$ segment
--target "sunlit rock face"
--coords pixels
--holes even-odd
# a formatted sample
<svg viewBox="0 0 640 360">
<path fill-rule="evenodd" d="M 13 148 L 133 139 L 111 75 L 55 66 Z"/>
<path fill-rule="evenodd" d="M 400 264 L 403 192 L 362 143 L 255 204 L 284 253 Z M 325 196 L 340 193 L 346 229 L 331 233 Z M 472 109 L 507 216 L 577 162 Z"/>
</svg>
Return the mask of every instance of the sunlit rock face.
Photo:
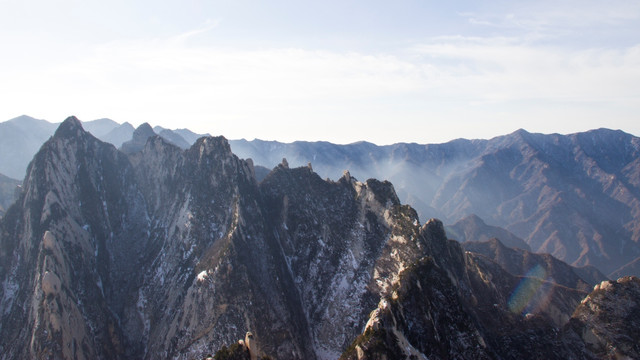
<svg viewBox="0 0 640 360">
<path fill-rule="evenodd" d="M 269 356 L 280 359 L 338 359 L 344 351 L 347 358 L 377 357 L 377 344 L 385 344 L 388 358 L 410 356 L 500 358 L 526 357 L 588 358 L 597 353 L 578 330 L 571 316 L 586 294 L 581 283 L 559 285 L 534 268 L 515 275 L 487 256 L 464 251 L 460 243 L 448 239 L 441 221 L 433 219 L 421 224 L 415 210 L 399 201 L 392 183 L 371 179 L 361 182 L 346 172 L 337 181 L 323 180 L 308 166 L 290 169 L 285 159 L 258 183 L 253 162 L 236 157 L 223 137 L 202 137 L 186 151 L 147 131 L 126 153 L 91 136 L 74 117 L 65 120 L 32 160 L 17 201 L 0 221 L 0 358 L 155 359 L 160 358 L 197 359 L 242 340 L 251 357 Z"/>
<path fill-rule="evenodd" d="M 588 350 L 598 358 L 607 359 L 635 359 L 640 358 L 640 344 L 638 340 L 640 336 L 640 279 L 633 277 L 624 277 L 614 281 L 605 281 L 595 286 L 593 291 L 582 302 L 573 315 L 571 320 L 570 329 L 583 340 Z"/>
<path fill-rule="evenodd" d="M 487 140 L 458 139 L 442 144 L 397 144 L 382 146 L 364 142 L 342 145 L 325 142 L 292 142 L 230 140 L 231 148 L 240 158 L 253 158 L 257 179 L 262 180 L 273 167 L 286 157 L 292 168 L 313 163 L 313 170 L 323 178 L 339 179 L 346 168 L 360 180 L 371 178 L 391 180 L 401 201 L 411 205 L 423 219 L 437 217 L 450 224 L 449 237 L 462 241 L 483 229 L 489 237 L 467 239 L 481 241 L 496 237 L 509 246 L 546 253 L 577 267 L 591 265 L 612 279 L 627 275 L 640 276 L 640 143 L 640 138 L 618 130 L 596 129 L 569 135 L 528 133 L 525 129 Z M 22 116 L 0 124 L 0 173 L 16 179 L 23 179 L 28 162 L 55 130 L 57 124 Z M 154 132 L 169 142 L 185 149 L 193 145 L 199 136 L 185 129 L 172 131 L 143 124 L 136 130 L 128 123 L 120 125 L 107 119 L 84 122 L 83 127 L 101 140 L 112 143 L 128 154 L 140 151 Z M 6 209 L 14 200 L 11 189 L 8 193 L 0 194 L 0 205 Z"/>
<path fill-rule="evenodd" d="M 415 211 L 400 204 L 391 184 L 371 179 L 361 183 L 347 173 L 336 182 L 323 180 L 308 167 L 292 169 L 279 165 L 260 185 L 269 212 L 275 238 L 282 252 L 299 298 L 301 307 L 310 332 L 313 348 L 318 357 L 324 359 L 336 359 L 362 328 L 370 308 L 376 304 L 380 295 L 387 293 L 390 286 L 401 270 L 421 255 L 422 249 L 415 234 L 403 231 L 419 223 Z"/>
<path fill-rule="evenodd" d="M 104 358 L 136 355 L 141 345 L 127 336 L 118 313 L 130 304 L 129 297 L 141 279 L 137 270 L 143 266 L 140 257 L 146 245 L 145 235 L 149 228 L 145 203 L 135 183 L 131 166 L 127 158 L 112 146 L 98 141 L 84 131 L 76 118 L 68 118 L 58 129 L 52 139 L 45 144 L 30 164 L 19 199 L 2 220 L 0 275 L 2 280 L 0 336 L 2 340 L 0 352 L 7 358 Z"/>
<path fill-rule="evenodd" d="M 250 141 L 242 140 L 232 141 L 231 146 L 239 156 L 253 158 L 257 165 L 273 166 L 285 156 L 292 165 L 300 166 L 312 161 L 315 171 L 324 177 L 337 178 L 345 168 L 357 177 L 387 179 L 393 183 L 401 200 L 415 208 L 422 218 L 437 217 L 452 225 L 475 214 L 488 224 L 499 226 L 523 240 L 532 251 L 548 253 L 574 266 L 594 265 L 607 276 L 622 266 L 617 276 L 639 274 L 638 266 L 622 267 L 640 257 L 640 138 L 620 131 L 597 129 L 571 135 L 535 134 L 522 130 L 488 140 L 470 140 L 460 139 L 441 144 L 399 144 L 380 146 L 364 142 L 342 145 L 320 142 L 296 142 L 287 144 L 257 140 Z M 525 244 L 508 241 L 514 237 L 494 234 L 489 237 L 499 237 L 506 243 L 526 249 Z M 450 237 L 463 241 L 462 237 L 452 233 Z"/>
<path fill-rule="evenodd" d="M 392 294 L 382 297 L 377 307 L 373 309 L 364 331 L 342 355 L 341 359 L 380 359 L 521 358 L 578 359 L 601 359 L 606 348 L 611 359 L 620 354 L 634 358 L 639 336 L 633 327 L 637 325 L 637 293 L 637 278 L 626 278 L 615 282 L 603 281 L 589 297 L 582 289 L 584 281 L 575 282 L 577 289 L 558 284 L 548 275 L 557 270 L 548 270 L 539 264 L 532 264 L 531 270 L 524 275 L 512 274 L 493 260 L 481 254 L 462 251 L 458 243 L 446 239 L 438 221 L 431 221 L 419 230 L 429 254 L 402 271 L 394 284 Z"/>
<path fill-rule="evenodd" d="M 390 183 L 371 180 L 362 183 L 347 174 L 337 182 L 322 180 L 308 168 L 277 167 L 259 186 L 252 163 L 235 157 L 224 138 L 204 137 L 185 152 L 157 136 L 149 136 L 141 148 L 141 140 L 126 155 L 84 131 L 76 118 L 68 118 L 32 161 L 18 205 L 13 206 L 2 223 L 2 349 L 6 357 L 119 358 L 193 358 L 240 339 L 250 329 L 260 341 L 262 352 L 283 358 L 336 358 L 365 324 L 369 308 L 374 306 L 401 269 L 420 256 L 420 245 L 401 229 L 418 223 L 416 212 L 400 204 Z"/>
</svg>

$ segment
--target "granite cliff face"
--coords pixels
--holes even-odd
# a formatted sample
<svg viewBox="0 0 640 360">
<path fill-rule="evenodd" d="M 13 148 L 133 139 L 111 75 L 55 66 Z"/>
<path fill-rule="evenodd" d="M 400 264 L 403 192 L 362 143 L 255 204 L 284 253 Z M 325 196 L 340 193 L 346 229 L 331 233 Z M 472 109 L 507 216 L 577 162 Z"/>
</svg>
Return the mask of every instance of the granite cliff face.
<svg viewBox="0 0 640 360">
<path fill-rule="evenodd" d="M 422 218 L 438 217 L 449 224 L 468 225 L 469 217 L 474 215 L 494 228 L 501 227 L 516 236 L 494 236 L 511 246 L 508 238 L 522 239 L 532 251 L 548 253 L 575 266 L 593 265 L 612 278 L 625 275 L 637 275 L 640 254 L 640 139 L 624 132 L 604 128 L 570 135 L 533 134 L 523 130 L 488 140 L 456 140 L 441 144 L 398 144 L 383 146 L 362 142 L 345 145 L 338 145 L 325 142 L 296 142 L 288 144 L 271 141 L 231 140 L 232 151 L 240 157 L 253 159 L 258 180 L 266 176 L 263 166 L 273 169 L 285 156 L 294 168 L 313 163 L 314 171 L 324 178 L 339 179 L 346 168 L 352 175 L 361 179 L 375 178 L 392 181 L 401 201 L 411 205 Z M 23 116 L 0 124 L 0 172 L 14 178 L 22 178 L 27 163 L 55 129 L 55 124 Z M 95 136 L 118 146 L 132 138 L 135 129 L 129 124 L 119 125 L 107 118 L 84 123 L 84 127 Z M 185 129 L 171 130 L 155 127 L 154 132 L 185 150 L 200 136 Z M 465 232 L 450 234 L 461 241 Z M 149 132 L 137 146 L 142 148 Z"/>
<path fill-rule="evenodd" d="M 415 210 L 401 203 L 391 183 L 372 179 L 361 182 L 346 172 L 337 181 L 323 180 L 309 167 L 290 168 L 285 159 L 258 183 L 253 162 L 236 157 L 224 137 L 202 137 L 186 151 L 147 131 L 126 153 L 84 131 L 80 122 L 73 117 L 65 120 L 32 160 L 17 201 L 0 221 L 0 358 L 154 359 L 158 358 L 199 359 L 252 334 L 252 354 L 282 359 L 337 359 L 346 349 L 345 358 L 376 358 L 379 345 L 395 356 L 506 358 L 532 354 L 543 356 L 589 357 L 597 353 L 579 331 L 591 324 L 590 316 L 576 323 L 571 316 L 587 293 L 581 283 L 559 285 L 543 277 L 511 273 L 489 257 L 464 250 L 458 242 L 447 239 L 442 222 L 433 219 L 421 225 Z M 623 316 L 621 325 L 607 331 L 623 333 L 630 325 Z M 619 344 L 619 337 L 606 337 L 608 343 Z"/>
<path fill-rule="evenodd" d="M 451 224 L 474 214 L 489 224 L 502 227 L 525 241 L 532 251 L 548 253 L 575 266 L 593 265 L 607 275 L 640 257 L 640 139 L 620 131 L 598 129 L 587 132 L 567 135 L 533 134 L 523 130 L 488 140 L 456 140 L 441 144 L 399 144 L 380 146 L 363 142 L 346 145 L 337 145 L 324 142 L 296 142 L 288 144 L 256 140 L 231 142 L 232 149 L 240 156 L 253 158 L 256 164 L 272 166 L 283 157 L 298 166 L 312 162 L 315 170 L 323 177 L 337 178 L 343 169 L 349 169 L 355 177 L 387 179 L 394 184 L 401 200 L 413 206 L 423 218 L 438 217 Z"/>
<path fill-rule="evenodd" d="M 584 349 L 584 341 L 564 335 L 574 310 L 587 293 L 579 289 L 573 289 L 536 276 L 520 276 L 509 273 L 497 263 L 483 255 L 463 251 L 459 243 L 446 239 L 442 224 L 432 220 L 419 229 L 419 235 L 428 246 L 426 255 L 401 272 L 390 295 L 381 297 L 378 307 L 372 312 L 364 331 L 344 353 L 340 359 L 422 359 L 477 358 L 482 359 L 523 358 L 580 359 L 594 357 Z"/>
<path fill-rule="evenodd" d="M 157 136 L 149 137 L 143 147 L 126 154 L 84 132 L 78 119 L 68 118 L 32 161 L 19 199 L 3 219 L 1 238 L 2 317 L 0 349 L 4 358 L 40 357 L 75 358 L 194 358 L 240 339 L 250 329 L 259 341 L 262 352 L 281 358 L 336 358 L 363 326 L 367 313 L 402 268 L 419 256 L 419 245 L 397 231 L 407 224 L 418 223 L 416 212 L 400 204 L 391 184 L 372 180 L 362 183 L 347 174 L 337 182 L 322 180 L 308 168 L 291 169 L 283 165 L 273 170 L 261 184 L 257 184 L 252 163 L 235 157 L 224 138 L 202 137 L 186 152 Z"/>
<path fill-rule="evenodd" d="M 596 285 L 590 293 L 568 287 L 552 279 L 542 279 L 535 274 L 513 275 L 485 256 L 470 252 L 461 253 L 457 245 L 437 237 L 431 239 L 431 243 L 440 243 L 443 250 L 432 256 L 425 256 L 401 272 L 390 296 L 384 296 L 371 314 L 364 331 L 341 356 L 342 360 L 401 359 L 449 359 L 454 358 L 493 359 L 516 358 L 581 359 L 603 359 L 638 358 L 640 349 L 638 345 L 640 317 L 638 310 L 638 292 L 640 280 L 634 277 L 625 277 L 615 281 L 606 280 Z M 428 225 L 437 229 L 437 222 Z M 454 259 L 463 257 L 463 264 Z"/>
<path fill-rule="evenodd" d="M 589 352 L 602 359 L 635 359 L 640 357 L 640 344 L 638 340 L 640 336 L 640 279 L 633 277 L 624 277 L 614 281 L 604 281 L 596 286 L 593 291 L 581 303 L 573 314 L 569 328 L 584 341 Z"/>
<path fill-rule="evenodd" d="M 142 236 L 148 229 L 145 206 L 133 180 L 131 168 L 126 157 L 112 146 L 102 143 L 83 131 L 78 119 L 70 118 L 58 128 L 52 140 L 46 143 L 30 165 L 17 203 L 9 208 L 1 223 L 0 246 L 0 276 L 2 280 L 0 336 L 2 340 L 0 352 L 4 358 L 104 358 L 135 354 L 135 344 L 130 344 L 120 324 L 117 311 L 136 282 L 136 271 L 140 266 L 140 257 L 146 244 Z"/>
</svg>

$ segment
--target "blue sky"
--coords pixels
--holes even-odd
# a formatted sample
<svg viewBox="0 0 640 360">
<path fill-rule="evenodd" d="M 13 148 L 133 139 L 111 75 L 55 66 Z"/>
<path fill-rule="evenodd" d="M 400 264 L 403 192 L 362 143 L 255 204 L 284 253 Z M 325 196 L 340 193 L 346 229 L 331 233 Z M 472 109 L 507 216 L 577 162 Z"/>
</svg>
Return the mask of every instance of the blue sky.
<svg viewBox="0 0 640 360">
<path fill-rule="evenodd" d="M 343 143 L 365 140 L 381 144 L 400 142 L 434 143 L 457 138 L 487 138 L 523 128 L 533 132 L 567 133 L 602 127 L 620 129 L 640 136 L 640 2 L 636 1 L 342 1 L 162 1 L 0 0 L 0 100 L 0 121 L 24 114 L 57 122 L 72 114 L 85 121 L 104 117 L 136 125 L 145 122 L 170 128 L 185 128 L 232 138 L 257 138 L 282 141 L 321 140 Z"/>
</svg>

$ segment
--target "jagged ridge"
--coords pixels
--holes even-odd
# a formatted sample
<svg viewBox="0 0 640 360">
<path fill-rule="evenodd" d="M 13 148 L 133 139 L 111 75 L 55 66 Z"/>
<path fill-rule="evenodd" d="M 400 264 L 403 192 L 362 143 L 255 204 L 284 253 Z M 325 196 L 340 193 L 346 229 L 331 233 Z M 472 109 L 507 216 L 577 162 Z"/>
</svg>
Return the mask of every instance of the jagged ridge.
<svg viewBox="0 0 640 360">
<path fill-rule="evenodd" d="M 140 149 L 126 154 L 84 132 L 78 119 L 68 118 L 31 162 L 20 198 L 0 222 L 0 316 L 0 352 L 4 358 L 197 358 L 243 338 L 248 329 L 255 335 L 257 352 L 285 359 L 336 359 L 365 326 L 368 313 L 381 299 L 408 306 L 392 311 L 392 318 L 402 317 L 404 326 L 381 327 L 403 336 L 417 353 L 446 357 L 469 355 L 507 357 L 529 354 L 544 356 L 590 357 L 590 351 L 582 339 L 559 334 L 586 293 L 539 279 L 512 275 L 492 260 L 463 250 L 459 243 L 447 239 L 442 222 L 433 219 L 421 226 L 416 211 L 400 202 L 391 183 L 372 179 L 361 182 L 346 173 L 337 181 L 323 180 L 309 167 L 289 168 L 285 160 L 258 184 L 252 162 L 236 158 L 224 137 L 203 137 L 185 151 L 152 134 Z M 425 347 L 440 330 L 424 332 L 415 327 L 426 313 L 441 319 L 435 326 L 460 336 L 460 343 L 433 349 Z M 546 296 L 536 296 L 534 306 L 513 307 L 511 299 L 523 283 L 527 289 L 543 289 Z M 420 302 L 421 297 L 437 298 L 441 294 L 447 301 Z"/>
</svg>

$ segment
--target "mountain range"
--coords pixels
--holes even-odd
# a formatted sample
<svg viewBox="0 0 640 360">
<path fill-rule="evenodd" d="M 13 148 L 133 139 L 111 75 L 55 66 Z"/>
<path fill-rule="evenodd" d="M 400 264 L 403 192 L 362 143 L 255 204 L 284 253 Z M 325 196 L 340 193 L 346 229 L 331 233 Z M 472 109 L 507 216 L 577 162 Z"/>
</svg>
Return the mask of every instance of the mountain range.
<svg viewBox="0 0 640 360">
<path fill-rule="evenodd" d="M 616 278 L 625 275 L 640 275 L 640 156 L 640 139 L 621 131 L 600 129 L 569 135 L 546 135 L 529 133 L 523 130 L 488 140 L 456 140 L 442 144 L 400 144 L 380 146 L 365 142 L 343 145 L 320 142 L 303 142 L 285 143 L 257 140 L 230 140 L 229 145 L 239 158 L 252 159 L 256 176 L 259 181 L 285 158 L 293 167 L 310 165 L 321 177 L 338 180 L 345 169 L 359 179 L 377 178 L 391 181 L 401 201 L 414 207 L 422 218 L 436 217 L 451 225 L 473 215 L 489 226 L 500 228 L 513 235 L 506 238 L 504 231 L 499 237 L 509 244 L 510 239 L 524 240 L 518 246 L 535 252 L 548 253 L 575 266 L 593 265 L 602 272 Z M 0 173 L 20 179 L 30 159 L 52 133 L 56 125 L 23 116 L 0 124 L 1 167 Z M 133 138 L 134 128 L 127 123 L 121 125 L 111 120 L 102 119 L 83 123 L 87 130 L 100 139 L 120 147 Z M 170 130 L 146 125 L 147 132 L 139 141 L 154 133 L 185 150 L 201 136 L 187 130 Z M 467 241 L 463 233 L 450 231 L 451 235 Z"/>
<path fill-rule="evenodd" d="M 124 152 L 96 138 L 73 116 L 60 125 L 31 160 L 14 204 L 9 207 L 0 222 L 0 359 L 87 359 L 200 359 L 216 352 L 219 359 L 231 349 L 246 349 L 242 356 L 284 359 L 545 358 L 556 359 L 639 358 L 640 280 L 634 276 L 607 281 L 602 274 L 570 266 L 552 257 L 506 247 L 497 240 L 465 244 L 448 239 L 443 222 L 433 219 L 420 223 L 417 211 L 401 202 L 391 182 L 372 179 L 360 181 L 347 171 L 337 180 L 322 179 L 310 165 L 292 168 L 285 159 L 258 182 L 253 161 L 237 157 L 224 137 L 202 137 L 185 150 L 154 134 L 138 147 L 141 136 L 149 131 L 143 126 Z"/>
</svg>

